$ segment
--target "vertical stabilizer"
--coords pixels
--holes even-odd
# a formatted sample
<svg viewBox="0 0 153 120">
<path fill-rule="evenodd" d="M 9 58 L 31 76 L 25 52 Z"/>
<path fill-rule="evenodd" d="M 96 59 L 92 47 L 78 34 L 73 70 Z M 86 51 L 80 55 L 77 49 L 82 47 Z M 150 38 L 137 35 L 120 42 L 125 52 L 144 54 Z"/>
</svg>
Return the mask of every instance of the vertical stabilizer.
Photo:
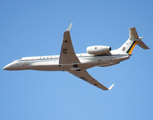
<svg viewBox="0 0 153 120">
<path fill-rule="evenodd" d="M 135 28 L 136 27 L 133 27 L 129 28 L 129 39 L 133 40 L 131 39 L 135 40 L 133 39 L 138 39 L 139 37 Z"/>
<path fill-rule="evenodd" d="M 121 53 L 125 53 L 132 54 L 132 52 L 134 48 L 136 45 L 137 43 L 141 48 L 145 49 L 149 49 L 149 47 L 140 39 L 143 39 L 143 37 L 139 37 L 138 35 L 135 27 L 131 27 L 130 29 L 129 27 L 129 39 L 118 49 L 120 52 Z"/>
</svg>

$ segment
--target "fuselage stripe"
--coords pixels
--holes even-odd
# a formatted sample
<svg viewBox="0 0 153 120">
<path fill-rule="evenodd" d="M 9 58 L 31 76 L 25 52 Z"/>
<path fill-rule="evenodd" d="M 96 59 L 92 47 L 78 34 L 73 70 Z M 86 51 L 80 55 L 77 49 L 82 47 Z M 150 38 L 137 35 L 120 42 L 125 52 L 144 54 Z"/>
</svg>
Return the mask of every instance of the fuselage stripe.
<svg viewBox="0 0 153 120">
<path fill-rule="evenodd" d="M 133 50 L 137 43 L 137 41 L 134 41 L 133 43 L 127 52 L 127 53 L 131 54 Z"/>
</svg>

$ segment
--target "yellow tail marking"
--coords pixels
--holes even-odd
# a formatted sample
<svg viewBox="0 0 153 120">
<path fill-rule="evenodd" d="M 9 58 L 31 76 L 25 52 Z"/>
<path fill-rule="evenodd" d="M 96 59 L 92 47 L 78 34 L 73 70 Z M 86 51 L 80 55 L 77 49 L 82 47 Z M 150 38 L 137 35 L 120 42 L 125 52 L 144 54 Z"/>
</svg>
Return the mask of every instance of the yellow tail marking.
<svg viewBox="0 0 153 120">
<path fill-rule="evenodd" d="M 131 54 L 138 41 L 136 41 L 132 47 L 129 52 L 129 54 Z"/>
</svg>

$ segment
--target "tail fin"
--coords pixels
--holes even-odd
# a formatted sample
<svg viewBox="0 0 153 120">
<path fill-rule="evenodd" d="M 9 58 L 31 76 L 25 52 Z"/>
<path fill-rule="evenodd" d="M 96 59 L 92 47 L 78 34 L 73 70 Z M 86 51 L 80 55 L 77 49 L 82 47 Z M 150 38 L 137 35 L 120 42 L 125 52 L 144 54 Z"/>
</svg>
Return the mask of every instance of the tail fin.
<svg viewBox="0 0 153 120">
<path fill-rule="evenodd" d="M 120 52 L 122 53 L 126 53 L 131 54 L 133 50 L 136 45 L 137 44 L 144 49 L 149 49 L 149 47 L 140 39 L 143 39 L 143 37 L 139 37 L 135 28 L 136 27 L 131 27 L 133 28 L 129 28 L 129 38 L 119 49 Z"/>
</svg>

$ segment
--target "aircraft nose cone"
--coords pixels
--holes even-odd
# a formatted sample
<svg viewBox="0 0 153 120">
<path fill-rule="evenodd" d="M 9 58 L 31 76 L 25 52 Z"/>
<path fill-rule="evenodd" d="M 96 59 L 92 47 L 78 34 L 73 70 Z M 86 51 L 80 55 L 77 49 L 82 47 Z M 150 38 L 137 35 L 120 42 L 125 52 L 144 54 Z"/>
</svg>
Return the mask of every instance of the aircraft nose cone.
<svg viewBox="0 0 153 120">
<path fill-rule="evenodd" d="M 13 62 L 9 64 L 4 67 L 3 66 L 3 70 L 15 70 L 17 65 L 15 60 L 14 62 Z"/>
<path fill-rule="evenodd" d="M 10 65 L 5 65 L 7 66 L 3 67 L 3 70 L 10 70 Z"/>
</svg>

